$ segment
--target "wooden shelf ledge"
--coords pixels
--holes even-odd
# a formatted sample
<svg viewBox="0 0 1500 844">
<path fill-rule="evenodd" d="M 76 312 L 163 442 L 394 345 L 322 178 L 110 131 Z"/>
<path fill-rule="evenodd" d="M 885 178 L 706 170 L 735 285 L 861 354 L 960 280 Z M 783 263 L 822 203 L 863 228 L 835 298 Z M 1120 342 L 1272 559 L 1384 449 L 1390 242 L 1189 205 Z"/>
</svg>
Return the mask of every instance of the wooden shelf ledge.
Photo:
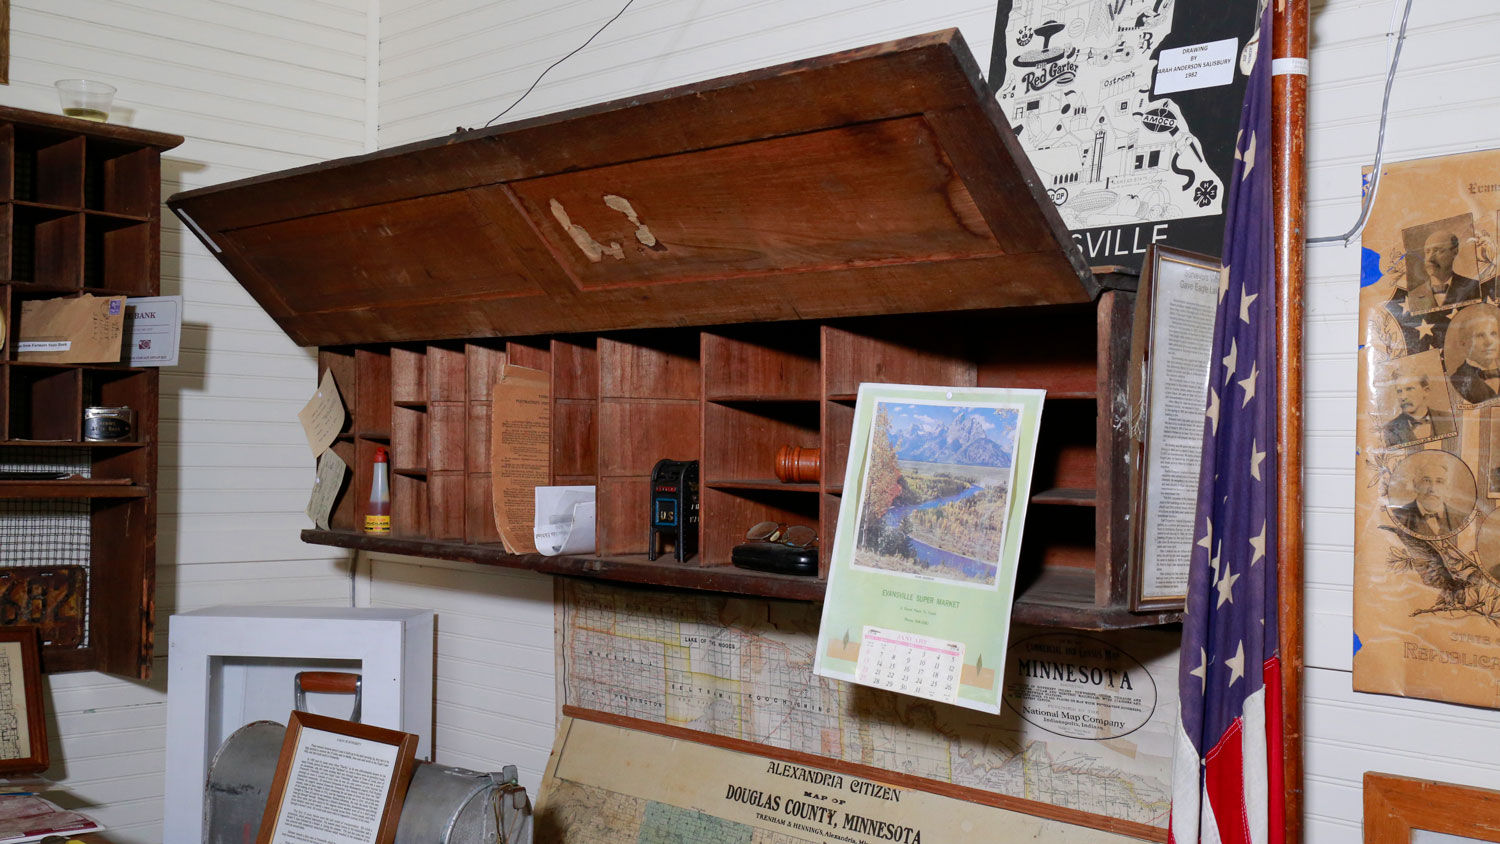
<svg viewBox="0 0 1500 844">
<path fill-rule="evenodd" d="M 1062 627 L 1075 629 L 1104 630 L 1153 626 L 1180 622 L 1183 614 L 1173 611 L 1130 612 L 1125 606 L 1101 607 L 1094 604 L 1095 572 L 1091 569 L 1054 567 L 1045 569 L 1027 581 L 1024 573 L 1018 581 L 1018 591 L 1013 618 L 1017 621 L 1039 626 Z"/>
<path fill-rule="evenodd" d="M 819 485 L 815 483 L 791 482 L 783 482 L 775 478 L 756 478 L 752 479 L 719 479 L 704 481 L 703 486 L 714 489 L 733 490 L 737 489 L 746 490 L 762 490 L 800 492 L 819 492 Z"/>
<path fill-rule="evenodd" d="M 705 567 L 676 563 L 668 555 L 649 562 L 644 555 L 595 556 L 508 555 L 500 545 L 477 545 L 421 539 L 403 539 L 372 536 L 357 532 L 308 529 L 301 532 L 303 542 L 368 551 L 467 562 L 530 570 L 547 574 L 585 577 L 603 580 L 806 601 L 823 601 L 827 583 L 821 579 L 757 572 L 726 565 Z M 1023 587 L 1014 605 L 1013 620 L 1019 623 L 1078 629 L 1101 630 L 1154 626 L 1181 621 L 1180 612 L 1132 613 L 1122 607 L 1099 608 L 1092 603 L 1094 583 L 1092 570 L 1050 569 Z"/>
<path fill-rule="evenodd" d="M 0 447 L 9 448 L 55 448 L 66 449 L 89 448 L 120 448 L 124 449 L 146 447 L 149 443 L 142 441 L 94 441 L 72 440 L 17 440 L 0 440 Z"/>
<path fill-rule="evenodd" d="M 821 400 L 816 396 L 809 397 L 792 395 L 764 394 L 710 394 L 705 396 L 705 401 L 712 403 L 725 404 L 757 404 L 762 403 L 783 405 L 816 404 Z"/>
<path fill-rule="evenodd" d="M 0 480 L 0 499 L 21 499 L 26 498 L 47 499 L 108 498 L 145 498 L 151 493 L 148 487 L 124 483 L 85 479 L 81 480 L 23 481 Z"/>
<path fill-rule="evenodd" d="M 1091 507 L 1097 506 L 1097 493 L 1095 489 L 1073 488 L 1056 488 L 1039 491 L 1031 495 L 1030 502 L 1034 504 L 1046 504 Z"/>
<path fill-rule="evenodd" d="M 548 574 L 580 576 L 605 580 L 808 601 L 822 601 L 827 582 L 813 578 L 757 572 L 729 566 L 700 567 L 693 563 L 677 563 L 667 555 L 650 562 L 645 555 L 599 556 L 508 555 L 500 545 L 477 545 L 421 539 L 400 539 L 343 531 L 304 530 L 301 535 L 304 542 L 368 551 L 417 556 L 530 570 Z"/>
</svg>

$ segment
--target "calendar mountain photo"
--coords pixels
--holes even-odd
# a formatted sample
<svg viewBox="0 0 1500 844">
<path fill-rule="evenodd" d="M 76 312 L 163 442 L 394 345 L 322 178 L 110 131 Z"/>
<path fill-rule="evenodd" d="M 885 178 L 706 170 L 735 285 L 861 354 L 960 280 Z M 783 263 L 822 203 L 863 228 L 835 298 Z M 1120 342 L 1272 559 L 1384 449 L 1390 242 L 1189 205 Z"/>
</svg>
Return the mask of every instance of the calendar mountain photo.
<svg viewBox="0 0 1500 844">
<path fill-rule="evenodd" d="M 1015 408 L 879 403 L 872 432 L 864 498 L 853 565 L 914 576 L 985 586 L 994 585 L 1005 536 L 1018 413 Z"/>
</svg>

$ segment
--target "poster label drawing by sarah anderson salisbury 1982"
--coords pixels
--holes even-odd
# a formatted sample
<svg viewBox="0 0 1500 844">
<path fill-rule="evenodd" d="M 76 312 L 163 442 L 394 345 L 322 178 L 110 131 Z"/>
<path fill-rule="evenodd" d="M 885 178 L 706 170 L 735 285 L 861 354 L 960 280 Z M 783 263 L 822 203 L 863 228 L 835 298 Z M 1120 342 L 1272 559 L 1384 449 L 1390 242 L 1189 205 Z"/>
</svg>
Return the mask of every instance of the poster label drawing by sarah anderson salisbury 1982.
<svg viewBox="0 0 1500 844">
<path fill-rule="evenodd" d="M 1002 110 L 1062 218 L 1091 262 L 1140 267 L 1146 248 L 1157 242 L 1217 257 L 1222 242 L 1224 206 L 1246 76 L 1253 56 L 1254 32 L 1261 0 L 999 0 L 989 76 Z"/>
<path fill-rule="evenodd" d="M 1497 305 L 1496 243 L 1500 230 L 1500 150 L 1386 164 L 1364 233 L 1361 281 L 1354 602 L 1354 689 L 1500 708 L 1500 418 L 1500 309 Z"/>
</svg>

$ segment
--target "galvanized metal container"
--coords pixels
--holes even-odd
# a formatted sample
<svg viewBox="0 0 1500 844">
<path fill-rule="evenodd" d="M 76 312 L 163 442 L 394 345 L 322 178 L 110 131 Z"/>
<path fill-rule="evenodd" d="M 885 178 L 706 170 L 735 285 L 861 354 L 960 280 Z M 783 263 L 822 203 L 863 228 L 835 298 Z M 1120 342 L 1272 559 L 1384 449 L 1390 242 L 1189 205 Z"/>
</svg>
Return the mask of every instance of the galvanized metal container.
<svg viewBox="0 0 1500 844">
<path fill-rule="evenodd" d="M 508 765 L 501 773 L 485 773 L 423 762 L 418 765 L 405 799 L 395 838 L 396 844 L 518 844 L 529 840 L 530 806 L 525 790 L 516 781 L 516 767 Z M 257 721 L 240 728 L 220 747 L 210 766 L 204 804 L 206 844 L 255 844 L 285 734 L 285 726 L 271 721 Z"/>
</svg>

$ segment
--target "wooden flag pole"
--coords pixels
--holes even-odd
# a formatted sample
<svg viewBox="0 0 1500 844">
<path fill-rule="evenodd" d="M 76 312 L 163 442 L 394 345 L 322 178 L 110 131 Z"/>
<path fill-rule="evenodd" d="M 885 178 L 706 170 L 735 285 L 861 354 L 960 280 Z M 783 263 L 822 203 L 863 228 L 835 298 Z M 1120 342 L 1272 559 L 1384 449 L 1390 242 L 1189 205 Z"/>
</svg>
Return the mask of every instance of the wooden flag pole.
<svg viewBox="0 0 1500 844">
<path fill-rule="evenodd" d="M 1278 573 L 1282 682 L 1285 843 L 1300 844 L 1303 837 L 1303 788 L 1301 695 L 1303 662 L 1303 505 L 1303 311 L 1306 169 L 1307 64 L 1309 15 L 1308 0 L 1274 0 L 1271 43 L 1273 48 L 1272 107 L 1273 139 L 1273 190 L 1276 261 L 1278 382 L 1278 477 L 1284 491 L 1278 506 Z"/>
</svg>

